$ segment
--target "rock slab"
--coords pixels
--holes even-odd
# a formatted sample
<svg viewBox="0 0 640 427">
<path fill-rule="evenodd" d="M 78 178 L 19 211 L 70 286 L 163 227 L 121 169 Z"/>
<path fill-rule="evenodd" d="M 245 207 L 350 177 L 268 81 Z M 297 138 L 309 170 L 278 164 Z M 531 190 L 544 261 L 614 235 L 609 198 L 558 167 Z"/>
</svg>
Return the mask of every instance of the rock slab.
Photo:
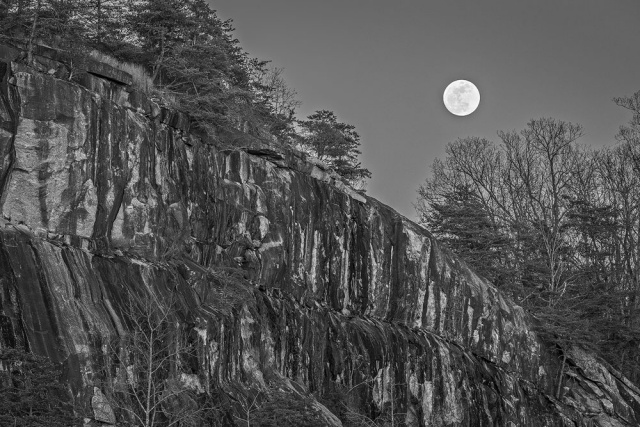
<svg viewBox="0 0 640 427">
<path fill-rule="evenodd" d="M 372 418 L 396 411 L 410 426 L 453 425 L 473 426 L 634 425 L 640 424 L 640 390 L 582 349 L 567 350 L 569 366 L 563 373 L 556 353 L 537 337 L 525 312 L 448 252 L 428 232 L 377 201 L 354 191 L 332 172 L 294 151 L 283 149 L 221 150 L 189 133 L 188 118 L 162 108 L 124 84 L 98 76 L 71 83 L 17 64 L 0 62 L 2 88 L 0 92 L 0 206 L 5 223 L 0 230 L 0 318 L 2 346 L 22 346 L 67 365 L 68 379 L 79 402 L 88 401 L 93 419 L 109 423 L 113 420 L 97 384 L 116 380 L 105 373 L 113 361 L 102 343 L 127 332 L 126 295 L 132 293 L 171 306 L 176 320 L 198 346 L 198 362 L 190 368 L 205 391 L 261 388 L 274 383 L 325 398 L 341 390 L 353 410 Z M 339 425 L 337 418 L 327 415 L 327 425 Z M 559 380 L 562 393 L 556 398 Z"/>
</svg>

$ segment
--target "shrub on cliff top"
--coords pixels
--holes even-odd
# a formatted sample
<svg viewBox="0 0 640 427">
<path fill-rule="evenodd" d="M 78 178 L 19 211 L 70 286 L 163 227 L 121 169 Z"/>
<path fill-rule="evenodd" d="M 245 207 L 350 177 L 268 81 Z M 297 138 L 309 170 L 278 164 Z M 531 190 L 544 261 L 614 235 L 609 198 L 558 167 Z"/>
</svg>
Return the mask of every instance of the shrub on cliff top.
<svg viewBox="0 0 640 427">
<path fill-rule="evenodd" d="M 62 47 L 82 45 L 88 51 L 95 49 L 121 61 L 139 64 L 148 72 L 155 86 L 175 96 L 178 106 L 194 117 L 205 129 L 209 123 L 223 127 L 236 125 L 250 119 L 259 121 L 262 116 L 271 112 L 260 108 L 258 114 L 254 112 L 254 83 L 251 79 L 252 68 L 265 62 L 251 61 L 232 35 L 231 21 L 220 20 L 205 0 L 138 0 L 134 1 L 116 0 L 20 0 L 3 2 L 0 17 L 0 39 L 20 45 L 28 50 L 28 63 L 33 63 L 33 44 L 40 43 Z"/>
<path fill-rule="evenodd" d="M 160 91 L 162 100 L 171 100 L 172 106 L 188 114 L 193 120 L 193 128 L 221 142 L 217 136 L 238 130 L 264 139 L 292 145 L 296 139 L 355 186 L 361 188 L 371 173 L 358 163 L 359 137 L 352 125 L 339 122 L 331 111 L 322 110 L 297 123 L 294 110 L 299 106 L 293 90 L 287 87 L 281 76 L 281 69 L 268 70 L 266 61 L 250 58 L 233 35 L 231 20 L 221 20 L 205 0 L 15 0 L 2 3 L 0 14 L 0 38 L 23 47 L 27 52 L 27 63 L 34 64 L 34 44 L 45 43 L 76 52 L 94 52 L 90 54 L 132 74 L 138 87 L 148 90 L 152 87 Z M 304 132 L 297 136 L 296 122 Z"/>
</svg>

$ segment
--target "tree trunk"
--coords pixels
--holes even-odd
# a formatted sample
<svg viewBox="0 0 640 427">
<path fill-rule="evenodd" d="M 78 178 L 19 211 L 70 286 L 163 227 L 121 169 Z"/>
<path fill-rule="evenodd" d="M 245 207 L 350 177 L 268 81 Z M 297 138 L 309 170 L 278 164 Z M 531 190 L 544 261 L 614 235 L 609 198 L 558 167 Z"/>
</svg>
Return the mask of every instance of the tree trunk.
<svg viewBox="0 0 640 427">
<path fill-rule="evenodd" d="M 96 34 L 97 42 L 100 43 L 102 42 L 102 7 L 101 0 L 97 0 L 97 30 Z"/>
<path fill-rule="evenodd" d="M 27 62 L 30 67 L 34 63 L 33 57 L 33 53 L 34 41 L 37 28 L 37 24 L 41 7 L 41 0 L 38 0 L 31 29 L 28 41 L 27 52 Z"/>
<path fill-rule="evenodd" d="M 566 352 L 565 354 L 563 350 L 563 360 L 561 369 L 558 382 L 558 386 L 556 392 L 556 399 L 560 399 L 561 390 L 562 388 L 563 378 L 566 361 Z"/>
</svg>

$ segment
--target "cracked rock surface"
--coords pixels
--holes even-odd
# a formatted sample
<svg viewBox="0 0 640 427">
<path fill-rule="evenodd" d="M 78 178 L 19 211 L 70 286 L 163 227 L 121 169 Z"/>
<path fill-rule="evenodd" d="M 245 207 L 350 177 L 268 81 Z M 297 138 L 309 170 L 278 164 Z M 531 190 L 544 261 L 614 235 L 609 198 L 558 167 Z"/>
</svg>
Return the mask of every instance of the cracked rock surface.
<svg viewBox="0 0 640 427">
<path fill-rule="evenodd" d="M 21 345 L 63 364 L 78 404 L 102 408 L 93 416 L 112 422 L 112 415 L 97 387 L 106 379 L 100 374 L 111 361 L 102 343 L 127 331 L 123 295 L 130 291 L 165 304 L 177 300 L 174 317 L 198 344 L 198 362 L 184 375 L 206 388 L 264 387 L 271 381 L 322 397 L 339 387 L 347 391 L 350 408 L 371 418 L 394 409 L 409 426 L 525 426 L 586 425 L 640 425 L 640 389 L 582 349 L 567 349 L 567 365 L 561 374 L 561 358 L 532 332 L 532 321 L 524 311 L 454 257 L 425 230 L 374 199 L 357 193 L 321 164 L 284 148 L 249 147 L 225 151 L 189 132 L 189 118 L 159 106 L 126 85 L 88 73 L 71 83 L 11 62 L 0 62 L 0 207 L 4 219 L 0 234 L 0 346 Z M 231 284 L 219 271 L 241 271 L 242 275 Z M 326 412 L 327 425 L 340 425 L 338 418 Z"/>
</svg>

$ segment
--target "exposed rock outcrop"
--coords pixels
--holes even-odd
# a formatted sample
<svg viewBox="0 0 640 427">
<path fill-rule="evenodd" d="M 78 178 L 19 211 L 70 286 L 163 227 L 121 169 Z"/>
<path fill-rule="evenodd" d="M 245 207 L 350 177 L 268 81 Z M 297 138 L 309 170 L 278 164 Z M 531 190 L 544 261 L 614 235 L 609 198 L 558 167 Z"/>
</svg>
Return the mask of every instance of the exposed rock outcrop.
<svg viewBox="0 0 640 427">
<path fill-rule="evenodd" d="M 110 380 L 103 367 L 111 361 L 103 343 L 127 329 L 123 297 L 128 291 L 165 303 L 178 300 L 174 316 L 198 342 L 199 360 L 192 373 L 206 390 L 237 385 L 259 388 L 274 383 L 303 390 L 321 398 L 339 389 L 352 409 L 371 417 L 394 410 L 408 425 L 529 425 L 640 425 L 640 391 L 626 379 L 581 349 L 567 349 L 567 367 L 562 372 L 557 354 L 536 336 L 526 313 L 439 245 L 428 232 L 374 199 L 354 191 L 329 170 L 291 150 L 253 145 L 242 150 L 221 150 L 189 133 L 189 118 L 159 106 L 126 84 L 126 77 L 109 78 L 107 71 L 80 73 L 70 82 L 12 62 L 0 63 L 2 87 L 0 94 L 0 201 L 4 224 L 0 232 L 0 321 L 2 346 L 22 346 L 64 364 L 77 401 L 88 409 L 97 404 L 93 388 Z M 233 266 L 245 275 L 232 283 L 216 272 Z M 327 412 L 327 424 L 339 425 L 339 420 Z M 100 410 L 100 418 L 111 420 L 109 410 Z"/>
</svg>

